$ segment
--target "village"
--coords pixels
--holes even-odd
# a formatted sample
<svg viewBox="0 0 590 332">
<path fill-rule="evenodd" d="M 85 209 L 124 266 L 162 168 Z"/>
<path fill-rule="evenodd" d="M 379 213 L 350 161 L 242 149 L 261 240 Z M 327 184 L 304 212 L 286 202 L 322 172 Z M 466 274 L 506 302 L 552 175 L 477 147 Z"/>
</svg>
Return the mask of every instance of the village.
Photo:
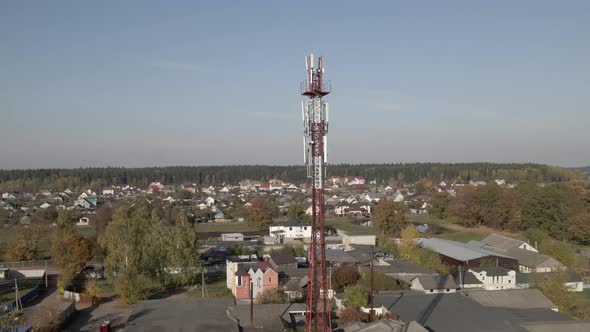
<svg viewBox="0 0 590 332">
<path fill-rule="evenodd" d="M 467 181 L 457 178 L 435 183 L 421 180 L 415 183 L 382 183 L 359 176 L 329 177 L 325 198 L 326 219 L 325 250 L 329 273 L 330 298 L 342 331 L 372 331 L 376 329 L 398 331 L 478 331 L 485 320 L 485 331 L 505 325 L 531 332 L 549 327 L 583 324 L 559 310 L 559 305 L 551 302 L 538 287 L 541 282 L 558 278 L 571 293 L 588 293 L 587 280 L 560 261 L 539 251 L 536 244 L 488 230 L 457 229 L 457 225 L 436 218 L 433 199 L 452 197 L 463 187 L 487 186 L 486 181 Z M 5 213 L 1 246 L 6 253 L 12 241 L 5 236 L 17 228 L 26 230 L 61 210 L 69 210 L 75 215 L 73 224 L 85 237 L 94 238 L 101 208 L 143 200 L 183 212 L 196 232 L 199 243 L 198 255 L 201 273 L 185 291 L 162 300 L 150 299 L 128 308 L 100 306 L 95 310 L 84 306 L 84 284 L 65 292 L 64 321 L 74 325 L 70 329 L 92 330 L 105 324 L 131 331 L 151 320 L 165 319 L 180 328 L 205 319 L 196 312 L 187 317 L 185 311 L 171 312 L 163 309 L 172 305 L 214 305 L 206 315 L 216 315 L 219 329 L 230 326 L 248 330 L 277 330 L 302 328 L 305 317 L 305 298 L 309 272 L 307 253 L 311 236 L 309 187 L 302 183 L 287 183 L 277 179 L 261 181 L 247 179 L 234 184 L 200 186 L 195 183 L 176 185 L 153 181 L 147 189 L 126 185 L 80 190 L 42 190 L 36 193 L 3 192 L 0 207 Z M 18 303 L 11 299 L 1 304 L 7 310 L 20 306 L 26 311 L 35 311 L 34 297 L 43 297 L 44 287 L 50 289 L 47 274 L 59 274 L 47 259 L 35 267 L 35 260 L 26 268 L 10 263 L 0 263 L 6 286 L 16 274 L 23 275 L 34 269 L 38 285 L 31 292 L 38 296 L 24 295 Z M 396 237 L 384 239 L 375 228 L 373 215 L 380 203 L 389 202 L 402 206 L 407 225 Z M 80 274 L 80 278 L 106 278 L 103 263 L 95 257 Z M 263 225 L 250 222 L 252 205 L 272 211 L 272 221 Z M 488 185 L 514 188 L 512 184 L 498 178 Z M 93 320 L 84 322 L 75 312 L 88 312 Z M 588 249 L 577 252 L 578 259 L 588 260 Z M 419 258 L 403 252 L 407 245 Z M 147 306 L 151 312 L 135 318 Z M 174 274 L 176 267 L 169 265 L 169 273 Z"/>
</svg>

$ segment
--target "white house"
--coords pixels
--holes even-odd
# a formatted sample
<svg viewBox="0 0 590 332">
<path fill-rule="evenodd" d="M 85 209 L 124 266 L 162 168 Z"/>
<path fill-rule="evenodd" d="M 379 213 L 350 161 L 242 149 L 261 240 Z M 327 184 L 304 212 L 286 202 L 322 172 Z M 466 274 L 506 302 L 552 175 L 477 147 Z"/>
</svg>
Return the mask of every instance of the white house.
<svg viewBox="0 0 590 332">
<path fill-rule="evenodd" d="M 174 203 L 176 200 L 170 196 L 166 197 L 168 198 L 163 199 L 163 201 L 167 201 L 169 203 Z"/>
<path fill-rule="evenodd" d="M 208 206 L 204 203 L 200 203 L 195 206 L 200 210 L 204 210 L 207 209 Z"/>
<path fill-rule="evenodd" d="M 461 288 L 482 288 L 486 290 L 496 290 L 517 288 L 516 271 L 500 267 L 481 267 L 477 268 L 472 268 L 464 273 L 458 273 L 455 278 Z"/>
<path fill-rule="evenodd" d="M 269 236 L 275 237 L 277 243 L 282 243 L 286 240 L 299 239 L 307 239 L 311 238 L 311 226 L 304 222 L 294 221 L 285 221 L 270 225 L 269 230 Z"/>
<path fill-rule="evenodd" d="M 103 196 L 110 196 L 115 195 L 115 190 L 113 186 L 111 186 L 103 188 L 102 193 Z"/>
<path fill-rule="evenodd" d="M 52 206 L 50 203 L 46 202 L 41 205 L 40 206 L 41 209 L 46 209 Z"/>
<path fill-rule="evenodd" d="M 214 204 L 215 206 L 215 199 L 209 196 L 205 200 L 205 204 L 209 207 L 213 206 Z"/>
<path fill-rule="evenodd" d="M 76 226 L 89 226 L 90 219 L 87 217 L 81 217 L 78 221 L 77 223 L 76 221 Z"/>
</svg>

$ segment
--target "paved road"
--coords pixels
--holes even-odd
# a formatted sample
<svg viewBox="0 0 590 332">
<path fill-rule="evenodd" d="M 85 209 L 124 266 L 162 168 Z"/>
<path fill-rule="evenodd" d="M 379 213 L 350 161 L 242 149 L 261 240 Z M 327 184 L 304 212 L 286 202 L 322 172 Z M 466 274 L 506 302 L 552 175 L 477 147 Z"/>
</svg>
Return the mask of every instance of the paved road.
<svg viewBox="0 0 590 332">
<path fill-rule="evenodd" d="M 76 306 L 77 312 L 73 318 L 62 330 L 68 332 L 81 331 L 99 331 L 100 326 L 105 321 L 109 320 L 114 331 L 122 330 L 131 312 L 132 308 L 118 301 L 114 294 L 105 294 L 105 298 L 99 306 L 93 308 L 86 304 L 82 304 L 78 303 Z"/>
</svg>

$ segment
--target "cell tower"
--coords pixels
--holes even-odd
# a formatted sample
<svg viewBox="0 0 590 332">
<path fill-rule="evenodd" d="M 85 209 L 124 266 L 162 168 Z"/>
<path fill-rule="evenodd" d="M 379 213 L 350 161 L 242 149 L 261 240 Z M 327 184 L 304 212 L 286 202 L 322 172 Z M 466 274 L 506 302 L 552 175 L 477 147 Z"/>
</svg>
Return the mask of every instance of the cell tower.
<svg viewBox="0 0 590 332">
<path fill-rule="evenodd" d="M 327 154 L 327 137 L 329 114 L 328 103 L 322 98 L 330 92 L 330 82 L 323 80 L 324 69 L 321 56 L 317 58 L 317 68 L 314 63 L 313 54 L 306 57 L 307 79 L 301 85 L 301 94 L 308 97 L 302 103 L 302 117 L 304 128 L 304 162 L 307 167 L 307 177 L 312 179 L 312 231 L 309 255 L 309 263 L 305 328 L 306 332 L 331 331 L 331 310 L 329 294 L 329 287 L 326 270 L 324 231 L 324 181 L 326 172 Z"/>
</svg>

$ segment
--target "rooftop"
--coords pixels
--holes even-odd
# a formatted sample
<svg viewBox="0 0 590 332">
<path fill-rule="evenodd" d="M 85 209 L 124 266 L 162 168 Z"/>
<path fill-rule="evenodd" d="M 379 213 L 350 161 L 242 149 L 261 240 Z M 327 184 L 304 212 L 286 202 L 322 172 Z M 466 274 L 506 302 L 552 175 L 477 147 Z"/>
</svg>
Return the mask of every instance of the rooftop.
<svg viewBox="0 0 590 332">
<path fill-rule="evenodd" d="M 420 239 L 419 245 L 425 248 L 427 248 L 445 256 L 453 258 L 460 261 L 466 261 L 489 256 L 496 256 L 510 258 L 511 257 L 495 252 L 479 248 L 469 246 L 465 244 L 453 241 L 436 238 Z"/>
<path fill-rule="evenodd" d="M 485 307 L 468 297 L 464 296 L 462 292 L 442 294 L 427 294 L 410 291 L 382 293 L 376 295 L 374 301 L 376 307 L 383 306 L 398 315 L 403 322 L 416 321 L 430 331 L 443 332 L 483 332 L 514 331 L 527 332 L 519 326 L 526 322 L 553 321 L 572 321 L 571 317 L 546 309 L 512 309 L 496 307 Z"/>
</svg>

